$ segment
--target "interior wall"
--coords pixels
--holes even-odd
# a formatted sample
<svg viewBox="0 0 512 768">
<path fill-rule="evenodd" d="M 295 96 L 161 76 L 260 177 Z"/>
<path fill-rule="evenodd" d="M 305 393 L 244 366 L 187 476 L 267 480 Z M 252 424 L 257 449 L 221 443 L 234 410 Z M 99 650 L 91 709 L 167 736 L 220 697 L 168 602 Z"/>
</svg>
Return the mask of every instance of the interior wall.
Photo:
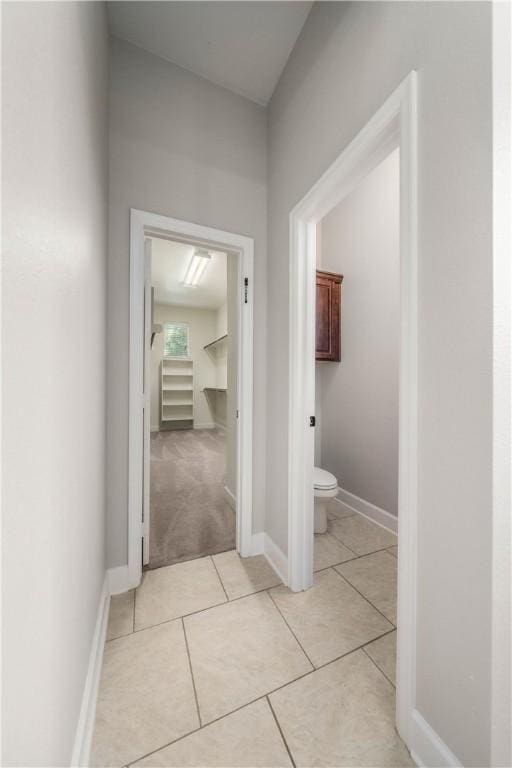
<svg viewBox="0 0 512 768">
<path fill-rule="evenodd" d="M 3 258 L 2 311 L 3 433 L 2 766 L 70 766 L 71 758 L 105 572 L 105 440 L 107 197 L 107 113 L 108 37 L 104 3 L 48 3 L 2 3 L 2 140 L 8 151 L 2 154 L 2 246 Z"/>
<path fill-rule="evenodd" d="M 400 304 L 399 191 L 399 152 L 398 148 L 366 177 L 353 192 L 321 221 L 321 269 L 343 274 L 341 320 L 342 334 L 341 363 L 325 362 L 316 365 L 321 369 L 321 397 L 323 421 L 321 439 L 322 467 L 336 475 L 339 487 L 396 516 L 398 512 L 398 415 Z"/>
<path fill-rule="evenodd" d="M 111 45 L 109 223 L 108 348 L 108 431 L 107 435 L 108 473 L 107 501 L 108 509 L 107 554 L 109 567 L 127 564 L 128 510 L 128 404 L 129 250 L 129 210 L 133 207 L 246 235 L 255 238 L 254 308 L 255 312 L 254 417 L 253 503 L 254 511 L 254 532 L 263 530 L 265 498 L 266 298 L 266 113 L 263 108 L 127 43 L 113 38 Z"/>
<path fill-rule="evenodd" d="M 211 428 L 213 424 L 212 413 L 203 387 L 216 387 L 216 367 L 212 358 L 203 347 L 215 338 L 216 326 L 216 311 L 204 309 L 169 305 L 154 303 L 154 322 L 162 324 L 173 322 L 185 323 L 189 325 L 189 353 L 194 362 L 194 428 Z M 155 335 L 153 346 L 151 350 L 151 392 L 150 415 L 151 431 L 157 431 L 160 427 L 160 407 L 161 361 L 164 354 L 164 332 Z"/>
<path fill-rule="evenodd" d="M 269 242 L 268 277 L 268 387 L 267 514 L 266 531 L 283 550 L 287 551 L 288 385 L 288 343 L 289 212 L 411 71 L 417 69 L 419 81 L 419 479 L 416 707 L 464 766 L 489 765 L 490 721 L 491 519 L 492 399 L 492 281 L 491 24 L 492 4 L 479 2 L 437 3 L 315 3 L 269 106 L 268 208 Z"/>
</svg>

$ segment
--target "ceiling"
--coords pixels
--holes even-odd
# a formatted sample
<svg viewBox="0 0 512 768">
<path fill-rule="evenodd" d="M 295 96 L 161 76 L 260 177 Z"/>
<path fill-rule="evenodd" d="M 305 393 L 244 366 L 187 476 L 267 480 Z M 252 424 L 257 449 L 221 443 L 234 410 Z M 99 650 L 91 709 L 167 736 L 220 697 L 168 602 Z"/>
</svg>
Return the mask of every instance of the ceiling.
<svg viewBox="0 0 512 768">
<path fill-rule="evenodd" d="M 151 237 L 152 243 L 151 262 L 152 260 L 151 281 L 154 288 L 154 297 L 155 303 L 160 303 L 207 309 L 217 309 L 226 301 L 227 283 L 227 257 L 225 253 L 208 249 L 212 257 L 198 286 L 187 287 L 182 283 L 192 255 L 196 246 Z"/>
<path fill-rule="evenodd" d="M 113 34 L 236 93 L 263 105 L 267 104 L 277 84 L 288 58 L 311 8 L 312 3 L 293 0 L 281 2 L 224 2 L 220 0 L 213 2 L 137 2 L 117 0 L 108 3 L 110 29 Z"/>
</svg>

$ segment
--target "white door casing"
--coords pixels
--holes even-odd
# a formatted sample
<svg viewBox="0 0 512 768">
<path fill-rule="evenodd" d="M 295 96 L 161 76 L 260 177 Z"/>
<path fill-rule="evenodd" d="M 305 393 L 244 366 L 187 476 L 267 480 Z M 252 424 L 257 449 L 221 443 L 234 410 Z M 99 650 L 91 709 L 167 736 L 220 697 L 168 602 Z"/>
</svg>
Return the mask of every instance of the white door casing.
<svg viewBox="0 0 512 768">
<path fill-rule="evenodd" d="M 151 416 L 150 412 L 151 390 L 151 351 L 152 315 L 151 263 L 152 245 L 151 238 L 145 238 L 144 247 L 144 366 L 143 393 L 143 483 L 142 516 L 143 556 L 143 565 L 149 564 L 150 526 L 150 426 Z"/>
<path fill-rule="evenodd" d="M 181 239 L 234 253 L 238 260 L 238 387 L 236 515 L 237 549 L 242 557 L 252 556 L 252 446 L 253 424 L 253 264 L 254 242 L 252 238 L 148 212 L 130 209 L 130 333 L 129 414 L 128 546 L 128 582 L 125 589 L 138 587 L 142 576 L 142 560 L 149 556 L 149 455 L 150 433 L 149 405 L 150 401 L 149 368 L 147 374 L 148 385 L 145 389 L 145 368 L 149 365 L 150 345 L 146 333 L 151 333 L 150 254 L 147 250 L 148 235 Z M 146 430 L 144 415 L 146 407 L 148 417 Z M 143 557 L 141 553 L 143 535 L 145 539 Z M 147 507 L 148 513 L 143 522 L 143 509 L 144 515 Z"/>
</svg>

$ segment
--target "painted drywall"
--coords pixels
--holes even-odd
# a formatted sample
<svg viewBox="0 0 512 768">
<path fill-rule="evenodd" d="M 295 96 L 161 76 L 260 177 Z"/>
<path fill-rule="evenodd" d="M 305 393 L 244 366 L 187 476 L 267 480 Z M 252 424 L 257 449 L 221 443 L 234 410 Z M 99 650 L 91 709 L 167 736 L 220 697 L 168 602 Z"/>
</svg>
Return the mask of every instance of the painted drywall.
<svg viewBox="0 0 512 768">
<path fill-rule="evenodd" d="M 109 567 L 127 563 L 128 483 L 128 368 L 129 286 L 129 209 L 133 207 L 246 235 L 255 238 L 255 317 L 254 418 L 253 503 L 255 532 L 263 529 L 265 500 L 266 295 L 266 113 L 264 109 L 167 62 L 115 38 L 111 45 L 109 216 L 108 361 L 108 418 L 107 459 L 108 473 L 107 503 L 108 507 L 107 553 Z"/>
<path fill-rule="evenodd" d="M 288 303 L 289 212 L 413 68 L 419 72 L 419 496 L 416 707 L 464 766 L 489 765 L 490 721 L 491 529 L 492 276 L 491 29 L 492 3 L 367 3 L 315 3 L 269 106 L 268 206 L 269 246 L 268 271 L 268 385 L 267 502 L 266 531 L 283 550 L 287 551 L 288 383 Z"/>
<path fill-rule="evenodd" d="M 399 152 L 396 150 L 366 177 L 357 188 L 321 221 L 321 269 L 342 274 L 342 354 L 340 363 L 325 362 L 317 364 L 317 386 L 322 408 L 321 454 L 324 468 L 336 475 L 340 487 L 394 515 L 398 514 L 398 411 L 400 310 L 399 193 Z"/>
<path fill-rule="evenodd" d="M 194 427 L 199 428 L 211 428 L 214 422 L 212 410 L 208 402 L 204 387 L 216 387 L 216 367 L 214 359 L 203 347 L 215 338 L 216 326 L 216 311 L 185 307 L 179 307 L 161 304 L 154 304 L 154 322 L 165 326 L 165 323 L 172 322 L 186 323 L 189 327 L 189 354 L 194 363 Z M 161 361 L 164 354 L 164 332 L 155 335 L 153 346 L 151 350 L 151 397 L 150 410 L 152 431 L 157 431 L 160 427 L 160 403 Z"/>
<path fill-rule="evenodd" d="M 71 757 L 105 571 L 105 447 L 107 188 L 107 113 L 108 35 L 103 3 L 68 3 L 3 3 L 2 8 L 2 140 L 7 150 L 2 156 L 3 344 L 3 573 L 2 766 L 70 766 Z"/>
</svg>

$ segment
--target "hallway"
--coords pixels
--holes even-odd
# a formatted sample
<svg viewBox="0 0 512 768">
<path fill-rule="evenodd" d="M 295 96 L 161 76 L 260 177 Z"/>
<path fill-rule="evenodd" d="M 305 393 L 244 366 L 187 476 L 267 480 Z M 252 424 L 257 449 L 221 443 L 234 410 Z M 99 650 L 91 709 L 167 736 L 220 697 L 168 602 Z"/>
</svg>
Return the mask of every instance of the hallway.
<svg viewBox="0 0 512 768">
<path fill-rule="evenodd" d="M 339 512 L 333 503 L 328 533 L 315 538 L 315 585 L 310 591 L 294 594 L 283 586 L 263 555 L 241 560 L 235 550 L 147 572 L 139 589 L 113 598 L 101 680 L 91 766 L 330 766 L 403 766 L 414 765 L 395 730 L 396 537 L 362 517 Z"/>
</svg>

